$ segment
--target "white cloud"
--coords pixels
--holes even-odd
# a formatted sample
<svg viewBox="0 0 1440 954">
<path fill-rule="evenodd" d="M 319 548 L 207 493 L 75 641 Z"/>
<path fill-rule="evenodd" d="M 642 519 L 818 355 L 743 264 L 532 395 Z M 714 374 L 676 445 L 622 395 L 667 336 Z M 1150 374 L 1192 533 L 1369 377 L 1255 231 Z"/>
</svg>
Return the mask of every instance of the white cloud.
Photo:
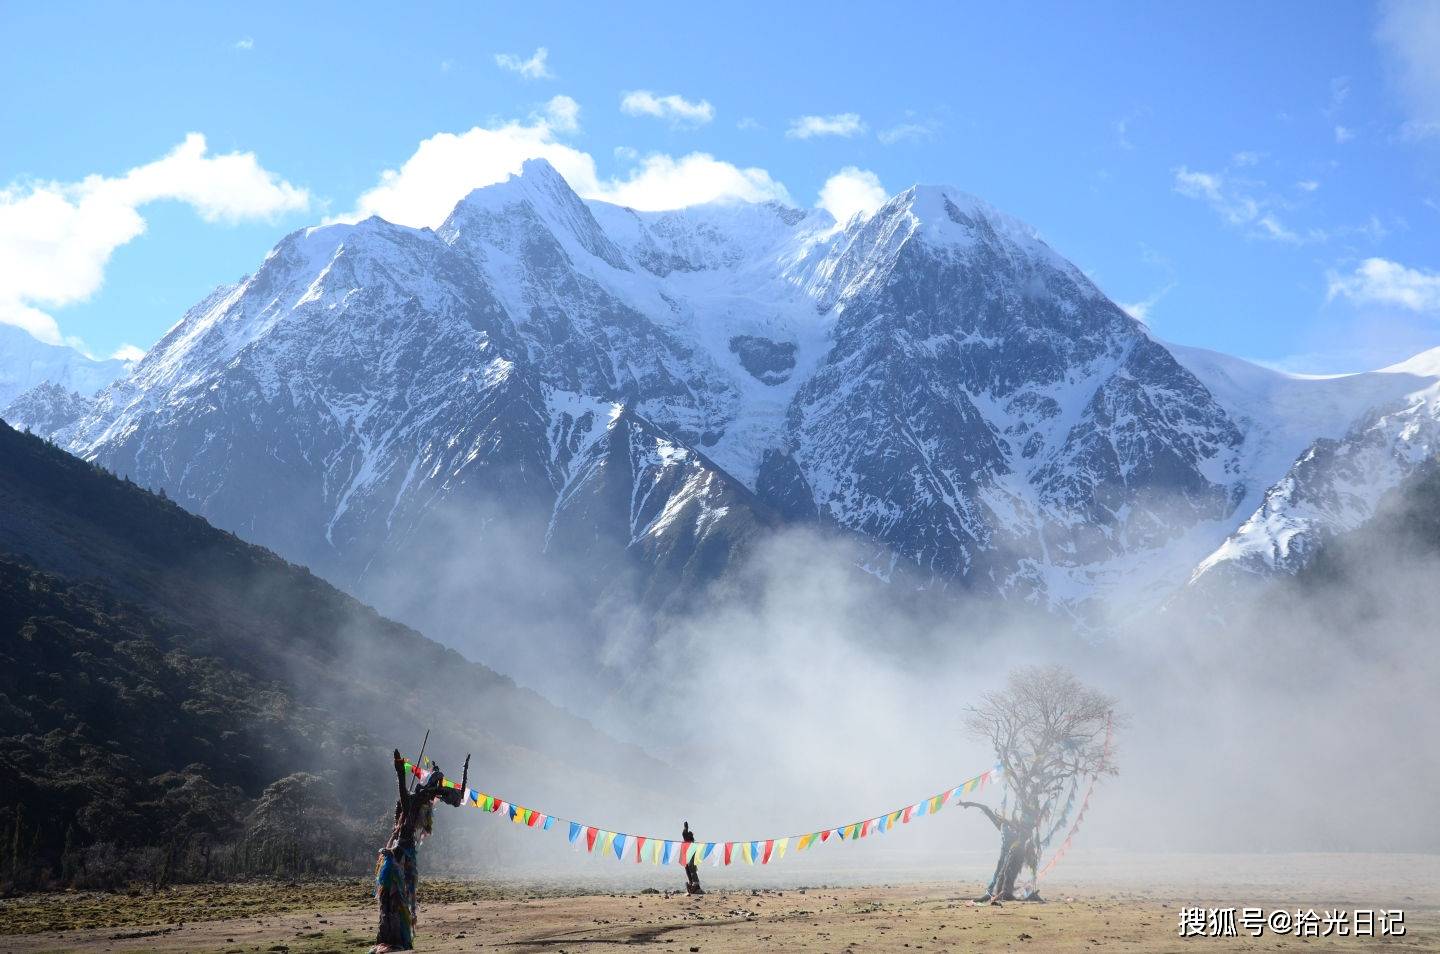
<svg viewBox="0 0 1440 954">
<path fill-rule="evenodd" d="M 900 142 L 911 141 L 917 142 L 927 140 L 935 135 L 935 124 L 928 122 L 906 122 L 888 128 L 877 133 L 877 138 L 883 145 L 893 145 Z"/>
<path fill-rule="evenodd" d="M 1262 158 L 1260 153 L 1252 151 L 1240 151 L 1233 154 L 1232 159 L 1232 165 L 1239 167 L 1248 167 L 1257 165 Z"/>
<path fill-rule="evenodd" d="M 611 179 L 579 191 L 588 198 L 596 198 L 642 210 L 672 209 L 711 201 L 734 200 L 750 202 L 775 201 L 790 204 L 789 192 L 765 170 L 753 167 L 741 168 L 698 151 L 676 159 L 662 153 L 648 156 L 624 179 Z"/>
<path fill-rule="evenodd" d="M 573 133 L 579 130 L 579 118 L 580 108 L 578 103 L 572 98 L 562 94 L 554 97 L 548 101 L 544 109 L 544 115 L 547 126 L 553 131 L 565 133 Z"/>
<path fill-rule="evenodd" d="M 786 133 L 788 138 L 805 139 L 822 136 L 831 136 L 852 137 L 864 133 L 868 127 L 857 113 L 843 113 L 828 116 L 808 115 L 794 119 Z"/>
<path fill-rule="evenodd" d="M 1281 241 L 1297 243 L 1301 240 L 1299 235 L 1282 224 L 1273 214 L 1268 213 L 1261 216 L 1256 220 L 1256 224 L 1266 236 Z"/>
<path fill-rule="evenodd" d="M 1355 134 L 1353 130 L 1345 126 L 1337 124 L 1334 128 L 1334 136 L 1336 144 L 1344 144 L 1350 142 L 1355 138 Z"/>
<path fill-rule="evenodd" d="M 542 46 L 537 48 L 534 54 L 529 59 L 523 59 L 518 55 L 506 53 L 496 54 L 494 58 L 497 66 L 506 70 L 517 73 L 527 79 L 552 79 L 554 75 L 547 66 L 548 49 Z"/>
<path fill-rule="evenodd" d="M 1302 191 L 1307 192 L 1314 192 L 1320 188 L 1320 183 L 1316 180 L 1301 180 L 1296 183 L 1296 187 Z"/>
<path fill-rule="evenodd" d="M 1387 53 L 1393 74 L 1410 116 L 1401 133 L 1409 140 L 1440 136 L 1440 6 L 1429 0 L 1392 0 L 1384 5 L 1376 36 Z"/>
<path fill-rule="evenodd" d="M 0 324 L 9 324 L 23 329 L 42 342 L 58 345 L 68 345 L 84 350 L 84 342 L 77 338 L 64 336 L 53 316 L 45 312 L 25 304 L 17 299 L 7 299 L 0 296 Z"/>
<path fill-rule="evenodd" d="M 264 169 L 252 153 L 208 154 L 205 136 L 192 132 L 168 155 L 113 178 L 94 174 L 74 184 L 47 181 L 12 184 L 0 190 L 0 288 L 0 321 L 24 327 L 37 337 L 55 344 L 65 342 L 53 318 L 41 310 L 87 300 L 103 285 L 105 268 L 114 250 L 143 234 L 147 224 L 139 210 L 153 201 L 172 200 L 188 203 L 206 222 L 236 222 L 268 218 L 309 208 L 310 194 Z"/>
<path fill-rule="evenodd" d="M 529 124 L 512 122 L 493 128 L 475 127 L 465 133 L 439 133 L 420 142 L 415 152 L 397 169 L 384 170 L 377 185 L 360 196 L 353 212 L 330 221 L 357 221 L 374 214 L 397 224 L 419 227 L 440 225 L 458 201 L 474 189 L 499 182 L 519 172 L 524 160 L 543 157 L 574 186 L 599 182 L 593 157 L 557 140 L 556 135 L 568 131 L 577 116 L 560 107 L 534 117 Z"/>
<path fill-rule="evenodd" d="M 109 356 L 112 358 L 132 362 L 140 360 L 146 354 L 145 350 L 129 343 L 124 343 Z"/>
<path fill-rule="evenodd" d="M 253 38 L 247 36 L 237 41 L 233 44 L 233 48 L 240 51 L 249 51 L 254 49 L 254 42 Z"/>
<path fill-rule="evenodd" d="M 1174 170 L 1174 190 L 1185 197 L 1204 200 L 1232 224 L 1243 224 L 1253 221 L 1258 215 L 1258 207 L 1254 200 L 1244 196 L 1230 193 L 1224 188 L 1225 180 L 1221 174 L 1189 170 L 1185 165 Z"/>
<path fill-rule="evenodd" d="M 1303 237 L 1283 224 L 1272 207 L 1274 200 L 1257 198 L 1249 192 L 1251 187 L 1264 184 L 1232 180 L 1227 174 L 1194 171 L 1182 166 L 1174 170 L 1174 190 L 1180 195 L 1205 202 L 1230 225 L 1244 228 L 1252 236 L 1291 243 L 1323 237 L 1317 232 Z"/>
<path fill-rule="evenodd" d="M 888 194 L 875 173 L 852 166 L 847 166 L 828 178 L 821 188 L 816 206 L 829 212 L 838 224 L 844 225 L 855 215 L 870 216 L 888 200 Z"/>
<path fill-rule="evenodd" d="M 1349 275 L 1342 275 L 1332 272 L 1329 277 L 1328 298 L 1344 296 L 1359 304 L 1385 305 L 1399 307 L 1418 312 L 1440 312 L 1440 273 L 1407 267 L 1399 263 L 1380 258 L 1367 258 Z"/>
<path fill-rule="evenodd" d="M 559 137 L 575 128 L 579 107 L 567 97 L 556 97 L 542 114 L 531 117 L 528 123 L 514 121 L 492 127 L 475 127 L 464 133 L 439 133 L 421 142 L 412 156 L 397 169 L 383 171 L 378 184 L 360 196 L 353 212 L 330 221 L 356 221 L 372 214 L 403 225 L 438 227 L 462 198 L 475 189 L 500 182 L 519 172 L 526 159 L 547 159 L 579 195 L 647 210 L 677 208 L 710 201 L 726 200 L 791 202 L 786 188 L 762 168 L 741 168 L 699 151 L 678 158 L 659 153 L 641 157 L 632 150 L 614 152 L 617 160 L 634 163 L 622 176 L 601 179 L 593 156 L 562 141 Z"/>
<path fill-rule="evenodd" d="M 668 94 L 659 96 L 648 90 L 636 90 L 625 93 L 622 97 L 620 109 L 625 113 L 634 116 L 649 116 L 662 119 L 677 127 L 687 126 L 694 127 L 709 123 L 714 117 L 714 107 L 706 100 L 690 101 L 677 94 Z"/>
</svg>

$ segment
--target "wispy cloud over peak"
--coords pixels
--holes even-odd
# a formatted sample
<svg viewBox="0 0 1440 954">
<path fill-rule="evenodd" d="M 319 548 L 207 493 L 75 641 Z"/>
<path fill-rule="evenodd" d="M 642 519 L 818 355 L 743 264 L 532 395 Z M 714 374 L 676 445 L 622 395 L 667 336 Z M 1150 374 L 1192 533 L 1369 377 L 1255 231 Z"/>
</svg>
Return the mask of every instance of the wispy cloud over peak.
<svg viewBox="0 0 1440 954">
<path fill-rule="evenodd" d="M 1323 240 L 1324 233 L 1313 232 L 1302 235 L 1282 222 L 1279 213 L 1286 208 L 1285 203 L 1275 196 L 1264 194 L 1264 183 L 1233 176 L 1227 172 L 1204 172 L 1181 166 L 1173 170 L 1173 188 L 1177 194 L 1204 202 L 1228 224 L 1244 229 L 1252 237 L 1297 244 L 1302 242 Z"/>
<path fill-rule="evenodd" d="M 1358 304 L 1391 306 L 1421 313 L 1440 313 L 1440 273 L 1409 267 L 1394 261 L 1376 257 L 1363 260 L 1348 276 L 1333 272 L 1329 275 L 1328 298 L 1345 297 Z"/>
<path fill-rule="evenodd" d="M 904 142 L 919 142 L 927 140 L 933 137 L 936 131 L 936 124 L 930 121 L 922 122 L 909 121 L 894 125 L 878 132 L 877 139 L 884 145 L 892 145 Z"/>
<path fill-rule="evenodd" d="M 827 179 L 820 192 L 816 206 L 829 212 L 838 225 L 844 225 L 857 215 L 870 216 L 887 201 L 888 195 L 875 172 L 848 165 Z"/>
<path fill-rule="evenodd" d="M 579 120 L 580 106 L 574 99 L 569 96 L 561 94 L 554 97 L 545 104 L 544 116 L 549 128 L 561 133 L 573 133 L 579 130 Z"/>
<path fill-rule="evenodd" d="M 806 115 L 793 119 L 786 133 L 787 137 L 801 140 L 827 136 L 852 137 L 863 134 L 868 128 L 858 113 L 840 113 L 826 116 L 816 115 Z"/>
<path fill-rule="evenodd" d="M 549 79 L 555 77 L 548 66 L 548 49 L 542 45 L 526 60 L 515 54 L 506 53 L 496 54 L 494 59 L 498 67 L 518 74 L 527 79 Z"/>
<path fill-rule="evenodd" d="M 703 99 L 691 101 L 677 94 L 658 95 L 648 90 L 633 90 L 622 95 L 620 108 L 626 115 L 654 117 L 668 122 L 674 127 L 697 127 L 711 122 L 714 117 L 714 109 L 711 103 Z"/>
<path fill-rule="evenodd" d="M 377 184 L 359 197 L 353 210 L 330 221 L 357 221 L 373 214 L 409 226 L 438 226 L 461 199 L 475 189 L 501 182 L 520 171 L 526 159 L 545 158 L 579 195 L 643 210 L 673 209 L 713 201 L 775 201 L 790 204 L 789 192 L 763 168 L 737 166 L 698 151 L 677 157 L 661 153 L 643 155 L 629 146 L 613 149 L 614 158 L 630 166 L 622 175 L 609 178 L 599 176 L 594 157 L 561 139 L 578 126 L 579 105 L 568 96 L 557 96 L 529 119 L 478 126 L 461 133 L 439 133 L 420 142 L 411 156 L 397 168 L 382 171 Z"/>
</svg>

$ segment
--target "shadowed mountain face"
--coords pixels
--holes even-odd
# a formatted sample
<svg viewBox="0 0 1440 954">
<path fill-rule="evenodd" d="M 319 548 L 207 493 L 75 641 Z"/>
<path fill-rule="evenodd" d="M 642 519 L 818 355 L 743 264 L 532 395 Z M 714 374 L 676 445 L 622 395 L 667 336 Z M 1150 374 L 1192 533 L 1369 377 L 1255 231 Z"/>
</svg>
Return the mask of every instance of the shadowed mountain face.
<svg viewBox="0 0 1440 954">
<path fill-rule="evenodd" d="M 865 570 L 904 586 L 965 590 L 1073 612 L 1102 597 L 1153 600 L 1176 587 L 1241 524 L 1306 443 L 1328 432 L 1317 425 L 1277 434 L 1218 390 L 1212 364 L 1180 361 L 1024 225 L 956 189 L 920 185 L 896 196 L 873 216 L 838 229 L 825 213 L 736 203 L 649 214 L 579 199 L 551 166 L 535 160 L 509 181 L 471 193 L 438 230 L 402 228 L 377 219 L 299 231 L 279 243 L 253 275 L 195 305 L 133 371 L 51 432 L 62 446 L 170 496 L 218 525 L 270 547 L 405 620 L 541 685 L 556 653 L 604 658 L 604 631 L 621 609 L 689 606 L 776 525 L 811 522 L 860 540 Z M 471 623 L 481 611 L 510 624 L 507 639 L 482 636 Z"/>
<path fill-rule="evenodd" d="M 670 771 L 492 671 L 383 617 L 309 573 L 40 440 L 0 425 L 0 762 L 7 779 L 0 814 L 9 826 L 23 804 L 23 826 L 55 866 L 68 837 L 78 850 L 93 841 L 123 852 L 128 845 L 158 845 L 202 796 L 228 808 L 199 828 L 218 841 L 268 784 L 302 770 L 322 777 L 341 811 L 369 837 L 394 799 L 390 749 L 414 749 L 427 725 L 436 728 L 432 752 L 445 768 L 458 772 L 464 751 L 473 751 L 472 780 L 497 792 L 524 792 L 542 804 L 575 806 L 576 792 L 619 793 L 642 803 L 663 795 L 622 790 L 612 781 L 628 772 L 654 780 Z M 188 786 L 195 800 L 176 794 Z"/>
</svg>

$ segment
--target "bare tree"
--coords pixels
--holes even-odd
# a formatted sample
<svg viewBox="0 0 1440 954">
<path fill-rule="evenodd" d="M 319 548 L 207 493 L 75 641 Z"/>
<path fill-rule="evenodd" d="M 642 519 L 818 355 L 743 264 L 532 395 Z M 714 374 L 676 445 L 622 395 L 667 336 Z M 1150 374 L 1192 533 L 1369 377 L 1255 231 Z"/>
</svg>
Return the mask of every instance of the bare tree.
<svg viewBox="0 0 1440 954">
<path fill-rule="evenodd" d="M 1110 731 L 1120 722 L 1113 698 L 1085 686 L 1063 665 L 1023 667 L 1010 673 L 1005 690 L 985 692 L 979 705 L 967 708 L 966 729 L 972 737 L 991 742 L 1002 769 L 1010 806 L 998 809 L 976 802 L 959 802 L 963 807 L 980 809 L 1001 833 L 1001 851 L 994 874 L 983 896 L 975 900 L 985 902 L 1016 900 L 1016 884 L 1024 867 L 1029 867 L 1034 880 L 1046 824 L 1056 824 L 1055 813 L 1066 788 L 1086 776 L 1116 774 Z M 1032 890 L 1023 899 L 1040 900 Z"/>
</svg>

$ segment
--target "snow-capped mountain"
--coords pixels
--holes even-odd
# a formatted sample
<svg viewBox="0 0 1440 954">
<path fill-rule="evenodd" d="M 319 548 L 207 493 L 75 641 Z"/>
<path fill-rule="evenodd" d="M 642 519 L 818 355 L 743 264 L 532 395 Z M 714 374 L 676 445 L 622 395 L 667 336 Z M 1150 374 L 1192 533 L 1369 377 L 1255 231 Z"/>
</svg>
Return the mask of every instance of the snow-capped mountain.
<svg viewBox="0 0 1440 954">
<path fill-rule="evenodd" d="M 0 418 L 16 429 L 27 431 L 46 438 L 76 422 L 93 408 L 93 402 L 78 393 L 47 381 L 36 385 L 21 394 L 4 407 L 0 407 Z"/>
<path fill-rule="evenodd" d="M 21 328 L 0 323 L 0 408 L 4 408 L 24 392 L 42 383 L 50 383 L 86 397 L 91 396 L 126 373 L 131 364 L 119 359 L 98 360 L 90 358 L 74 348 L 41 342 Z"/>
<path fill-rule="evenodd" d="M 661 601 L 718 577 L 758 534 L 785 522 L 814 521 L 852 534 L 869 548 L 868 571 L 906 585 L 964 588 L 1068 609 L 1107 591 L 1173 588 L 1242 521 L 1305 446 L 1337 424 L 1298 398 L 1294 421 L 1274 422 L 1290 393 L 1249 365 L 1193 351 L 1179 359 L 1022 223 L 951 187 L 919 186 L 898 194 L 871 217 L 839 226 L 825 213 L 769 204 L 715 204 L 653 214 L 580 199 L 546 162 L 533 161 L 509 181 L 472 192 L 437 230 L 404 228 L 377 219 L 303 230 L 286 237 L 251 276 L 195 305 L 141 362 L 56 439 L 252 540 L 306 564 L 402 617 L 454 639 L 454 621 L 437 626 L 427 615 L 539 590 L 544 611 L 590 612 L 599 593 Z"/>
<path fill-rule="evenodd" d="M 1254 575 L 1296 571 L 1304 566 L 1319 545 L 1335 535 L 1358 528 L 1372 516 L 1382 497 L 1440 451 L 1440 348 L 1376 372 L 1325 378 L 1287 376 L 1251 368 L 1248 381 L 1261 387 L 1239 390 L 1252 414 L 1263 415 L 1264 421 L 1253 426 L 1267 431 L 1274 450 L 1254 469 L 1266 477 L 1282 463 L 1285 469 L 1269 483 L 1261 498 L 1241 511 L 1248 515 L 1225 541 L 1197 565 L 1190 583 L 1212 585 Z M 1218 383 L 1211 388 L 1224 394 Z"/>
</svg>

